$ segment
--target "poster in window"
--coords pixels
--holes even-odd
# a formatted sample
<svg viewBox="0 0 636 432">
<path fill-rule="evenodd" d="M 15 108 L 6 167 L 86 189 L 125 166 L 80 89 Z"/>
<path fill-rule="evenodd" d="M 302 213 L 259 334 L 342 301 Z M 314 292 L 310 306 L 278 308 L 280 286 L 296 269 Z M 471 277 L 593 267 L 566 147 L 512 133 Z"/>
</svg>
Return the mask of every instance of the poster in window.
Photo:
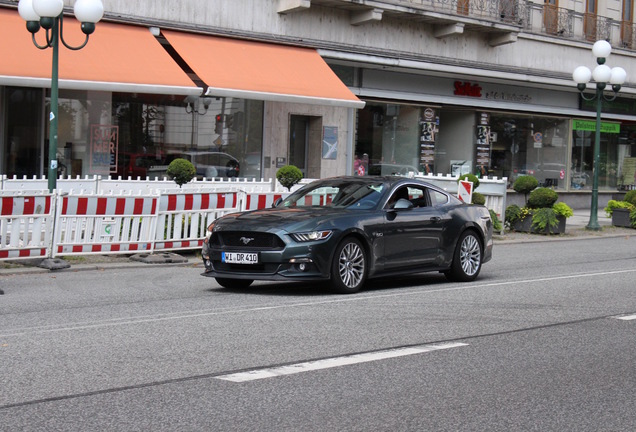
<svg viewBox="0 0 636 432">
<path fill-rule="evenodd" d="M 117 169 L 118 139 L 118 126 L 93 124 L 91 127 L 90 152 L 90 169 L 91 173 L 115 173 Z"/>
<path fill-rule="evenodd" d="M 323 126 L 323 131 L 322 159 L 337 159 L 338 132 L 338 127 L 332 126 Z"/>
<path fill-rule="evenodd" d="M 481 124 L 477 125 L 476 138 L 476 159 L 477 173 L 481 176 L 486 176 L 490 165 L 491 145 L 491 133 L 490 126 L 486 124 L 483 124 L 484 118 L 483 116 Z"/>
<path fill-rule="evenodd" d="M 436 114 L 435 108 L 427 107 L 422 110 L 422 117 L 420 120 L 421 133 L 420 134 L 420 164 L 425 174 L 432 173 L 434 172 L 435 155 L 435 146 L 437 135 L 439 132 L 439 118 Z"/>
</svg>

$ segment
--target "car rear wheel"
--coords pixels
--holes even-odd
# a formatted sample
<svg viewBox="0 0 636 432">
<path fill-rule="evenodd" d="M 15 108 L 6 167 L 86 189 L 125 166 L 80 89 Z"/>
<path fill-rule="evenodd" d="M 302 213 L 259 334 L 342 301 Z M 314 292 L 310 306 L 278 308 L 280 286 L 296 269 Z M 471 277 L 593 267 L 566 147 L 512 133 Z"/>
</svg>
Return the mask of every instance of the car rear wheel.
<svg viewBox="0 0 636 432">
<path fill-rule="evenodd" d="M 445 276 L 452 281 L 465 282 L 475 280 L 480 273 L 482 262 L 482 246 L 480 240 L 475 232 L 470 230 L 462 233 L 456 246 L 455 252 L 450 270 L 445 272 Z"/>
<path fill-rule="evenodd" d="M 366 280 L 367 266 L 367 261 L 365 252 L 361 242 L 353 237 L 343 239 L 336 249 L 332 265 L 331 282 L 332 289 L 336 292 L 345 294 L 358 292 Z"/>
<path fill-rule="evenodd" d="M 253 282 L 253 280 L 245 279 L 237 279 L 219 278 L 215 278 L 218 284 L 225 288 L 232 289 L 243 289 L 249 287 Z"/>
</svg>

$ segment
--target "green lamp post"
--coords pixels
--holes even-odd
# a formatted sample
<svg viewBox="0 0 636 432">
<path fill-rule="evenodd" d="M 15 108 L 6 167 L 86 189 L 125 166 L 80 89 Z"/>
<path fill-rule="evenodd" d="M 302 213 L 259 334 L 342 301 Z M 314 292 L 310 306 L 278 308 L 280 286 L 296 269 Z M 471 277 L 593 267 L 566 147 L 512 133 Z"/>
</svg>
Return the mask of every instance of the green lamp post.
<svg viewBox="0 0 636 432">
<path fill-rule="evenodd" d="M 58 57 L 60 40 L 66 48 L 73 50 L 79 50 L 87 44 L 89 36 L 94 32 L 96 23 L 103 17 L 104 8 L 101 0 L 77 0 L 74 5 L 74 15 L 81 23 L 81 28 L 86 37 L 84 43 L 75 47 L 66 43 L 63 36 L 63 14 L 64 4 L 63 0 L 19 0 L 18 9 L 19 14 L 26 22 L 27 29 L 32 35 L 32 39 L 35 46 L 40 49 L 52 48 L 52 64 L 51 89 L 49 123 L 48 189 L 51 193 L 56 188 L 57 172 L 58 168 L 57 153 L 58 127 Z M 36 41 L 36 34 L 41 28 L 45 29 L 46 37 L 45 44 L 41 45 Z"/>
<path fill-rule="evenodd" d="M 573 79 L 576 83 L 581 96 L 584 100 L 591 101 L 596 100 L 596 115 L 595 138 L 593 153 L 593 178 L 590 219 L 585 229 L 599 231 L 601 228 L 598 222 L 598 186 L 600 151 L 601 113 L 603 100 L 609 101 L 613 101 L 616 97 L 626 79 L 626 71 L 620 67 L 611 68 L 605 64 L 607 58 L 611 52 L 611 46 L 606 40 L 600 40 L 594 44 L 592 50 L 598 64 L 595 68 L 593 72 L 585 66 L 580 66 L 575 69 L 573 73 Z M 584 90 L 592 77 L 596 84 L 596 92 L 594 96 L 588 98 L 584 94 Z M 613 96 L 605 96 L 604 91 L 608 83 L 612 85 Z"/>
</svg>

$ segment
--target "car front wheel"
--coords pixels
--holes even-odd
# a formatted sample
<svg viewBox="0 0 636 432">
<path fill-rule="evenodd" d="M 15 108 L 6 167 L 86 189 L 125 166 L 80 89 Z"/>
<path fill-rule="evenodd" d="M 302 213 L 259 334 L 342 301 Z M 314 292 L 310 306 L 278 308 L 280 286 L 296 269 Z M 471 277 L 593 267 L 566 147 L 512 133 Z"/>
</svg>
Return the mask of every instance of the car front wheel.
<svg viewBox="0 0 636 432">
<path fill-rule="evenodd" d="M 331 280 L 331 285 L 333 290 L 338 293 L 348 294 L 358 292 L 366 280 L 367 266 L 367 261 L 365 252 L 361 242 L 353 237 L 350 237 L 343 240 L 336 249 L 332 265 Z"/>
<path fill-rule="evenodd" d="M 460 237 L 456 246 L 451 267 L 445 274 L 448 279 L 452 281 L 465 282 L 475 280 L 480 273 L 482 262 L 482 247 L 481 242 L 477 235 L 474 231 L 465 231 Z"/>
<path fill-rule="evenodd" d="M 237 279 L 219 278 L 215 278 L 218 284 L 225 288 L 232 289 L 243 289 L 249 287 L 253 282 L 253 280 L 245 279 Z"/>
</svg>

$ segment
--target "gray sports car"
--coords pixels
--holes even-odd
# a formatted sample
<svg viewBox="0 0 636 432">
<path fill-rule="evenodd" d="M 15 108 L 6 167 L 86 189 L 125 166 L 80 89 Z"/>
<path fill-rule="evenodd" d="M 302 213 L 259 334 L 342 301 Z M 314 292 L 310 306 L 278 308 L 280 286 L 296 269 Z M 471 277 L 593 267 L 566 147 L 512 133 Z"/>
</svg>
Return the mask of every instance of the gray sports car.
<svg viewBox="0 0 636 432">
<path fill-rule="evenodd" d="M 488 209 L 484 206 L 465 204 L 445 191 L 423 181 L 396 176 L 384 177 L 364 176 L 360 177 L 336 177 L 314 181 L 276 203 L 273 208 L 230 214 L 217 219 L 208 228 L 209 234 L 202 247 L 202 255 L 205 266 L 204 276 L 214 277 L 221 286 L 228 288 L 246 288 L 255 280 L 290 281 L 325 281 L 338 293 L 356 293 L 368 278 L 434 271 L 442 272 L 452 281 L 472 281 L 477 277 L 483 264 L 492 258 L 492 223 Z"/>
</svg>

